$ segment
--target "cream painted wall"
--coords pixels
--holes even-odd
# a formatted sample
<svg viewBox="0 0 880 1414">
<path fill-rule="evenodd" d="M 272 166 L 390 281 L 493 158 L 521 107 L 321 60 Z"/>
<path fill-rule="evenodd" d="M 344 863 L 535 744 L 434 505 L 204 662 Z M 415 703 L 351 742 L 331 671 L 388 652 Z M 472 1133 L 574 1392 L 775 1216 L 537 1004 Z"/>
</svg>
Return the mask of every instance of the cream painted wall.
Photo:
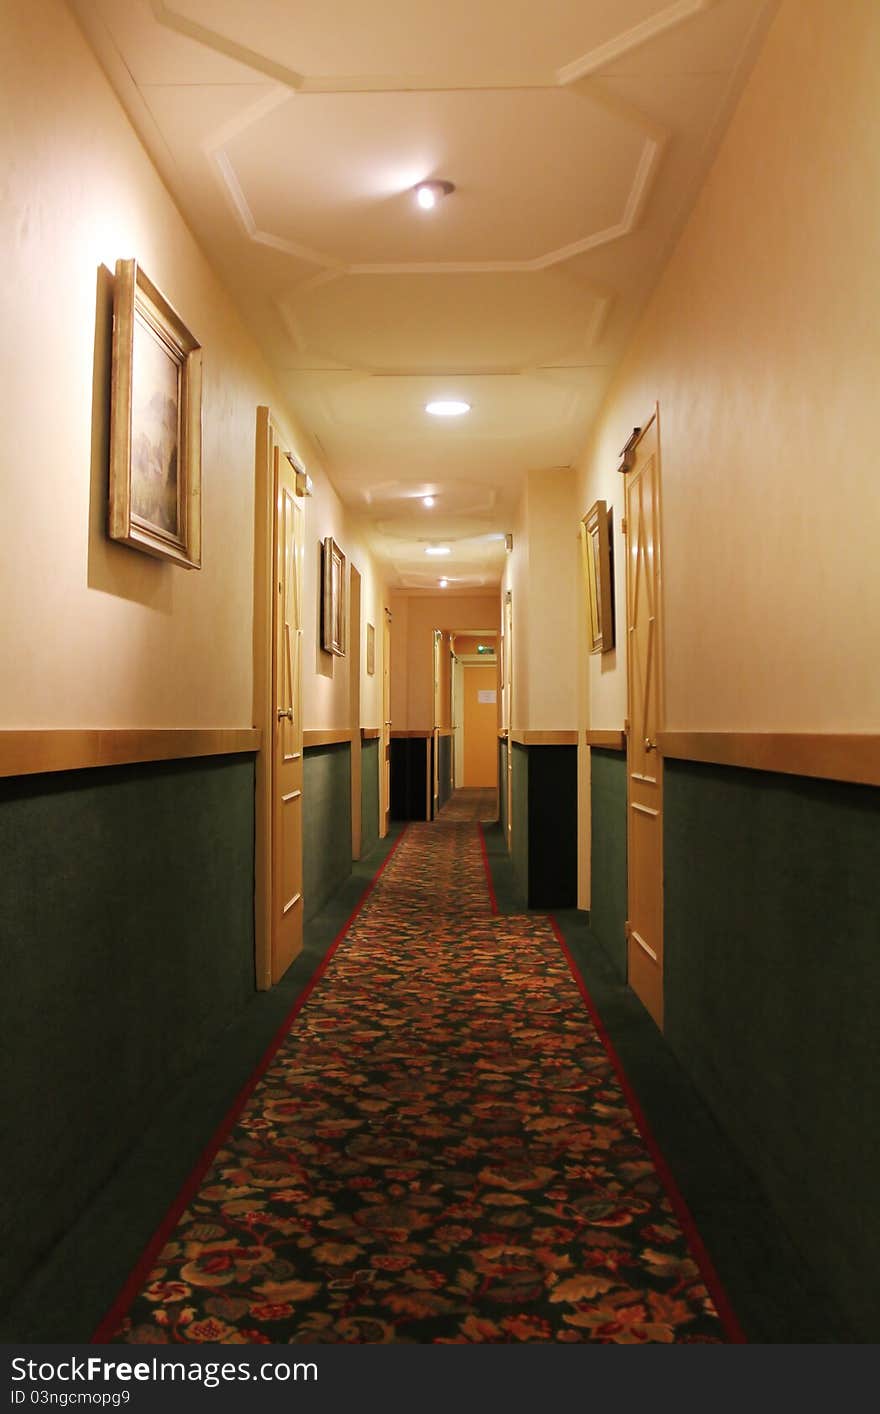
<svg viewBox="0 0 880 1414">
<path fill-rule="evenodd" d="M 0 703 L 0 727 L 243 726 L 251 723 L 253 480 L 256 406 L 265 402 L 307 463 L 319 489 L 308 514 L 312 535 L 327 520 L 340 526 L 340 542 L 353 544 L 365 582 L 364 604 L 374 608 L 382 593 L 370 560 L 344 518 L 308 442 L 284 414 L 270 373 L 149 160 L 66 6 L 58 0 L 37 0 L 4 11 L 0 80 L 3 110 L 0 246 L 4 338 L 0 411 L 5 542 L 0 577 L 3 604 L 2 659 L 6 667 Z M 203 454 L 203 570 L 191 573 L 111 543 L 104 535 L 113 271 L 117 258 L 134 256 L 182 314 L 204 347 Z M 336 721 L 346 684 L 312 685 L 306 673 L 307 725 Z M 375 715 L 372 679 L 364 694 L 365 714 Z"/>
<path fill-rule="evenodd" d="M 577 649 L 576 615 L 579 602 L 578 585 L 579 548 L 574 476 L 570 468 L 531 472 L 527 480 L 528 554 L 528 720 L 522 724 L 533 730 L 571 730 L 577 725 Z"/>
<path fill-rule="evenodd" d="M 502 585 L 502 602 L 507 589 L 512 592 L 514 651 L 513 730 L 572 730 L 577 725 L 577 615 L 580 602 L 577 485 L 573 472 L 568 468 L 529 473 L 517 516 L 513 551 L 507 558 Z"/>
<path fill-rule="evenodd" d="M 362 576 L 360 625 L 347 624 L 348 636 L 357 630 L 361 636 L 361 726 L 379 727 L 381 720 L 383 630 L 382 623 L 386 591 L 384 575 L 366 545 L 362 525 L 342 504 L 324 475 L 315 476 L 314 494 L 306 501 L 306 532 L 304 584 L 305 658 L 303 717 L 306 729 L 344 728 L 349 725 L 348 654 L 343 658 L 325 652 L 320 648 L 321 578 L 321 546 L 326 536 L 332 536 L 346 557 L 346 605 L 348 610 L 349 569 L 353 563 Z M 368 676 L 366 669 L 366 625 L 369 621 L 376 629 L 376 672 Z"/>
<path fill-rule="evenodd" d="M 431 730 L 433 726 L 433 633 L 434 628 L 458 630 L 499 630 L 499 605 L 496 591 L 472 595 L 425 594 L 420 592 L 392 591 L 390 605 L 392 612 L 392 653 L 391 682 L 393 730 Z"/>
<path fill-rule="evenodd" d="M 623 480 L 614 471 L 623 441 L 660 400 L 663 503 L 663 563 L 666 636 L 666 724 L 669 729 L 740 731 L 876 731 L 880 712 L 880 573 L 877 565 L 880 485 L 872 466 L 877 390 L 880 385 L 880 146 L 876 139 L 880 120 L 880 7 L 872 0 L 783 0 L 697 204 L 619 370 L 579 473 L 580 515 L 600 496 L 613 503 L 619 524 Z M 589 664 L 592 726 L 620 728 L 626 711 L 624 661 L 593 657 Z M 623 643 L 623 558 L 617 536 L 617 643 Z"/>
</svg>

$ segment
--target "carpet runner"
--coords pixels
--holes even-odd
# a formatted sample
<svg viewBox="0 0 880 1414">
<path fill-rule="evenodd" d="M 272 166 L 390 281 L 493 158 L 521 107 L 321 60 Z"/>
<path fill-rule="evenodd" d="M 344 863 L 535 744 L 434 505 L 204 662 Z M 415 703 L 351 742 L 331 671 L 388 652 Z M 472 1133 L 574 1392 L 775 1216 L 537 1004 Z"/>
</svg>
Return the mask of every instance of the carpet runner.
<svg viewBox="0 0 880 1414">
<path fill-rule="evenodd" d="M 478 825 L 438 822 L 409 827 L 236 1118 L 225 1129 L 207 1166 L 189 1185 L 94 1339 L 134 1343 L 479 1343 L 484 1342 L 713 1343 L 741 1339 L 697 1237 L 650 1141 L 642 1135 L 628 1094 L 551 920 L 539 915 L 493 915 Z"/>
<path fill-rule="evenodd" d="M 454 791 L 451 797 L 440 809 L 439 818 L 444 821 L 461 822 L 492 822 L 496 820 L 498 812 L 497 805 L 498 793 L 494 787 L 460 787 Z"/>
</svg>

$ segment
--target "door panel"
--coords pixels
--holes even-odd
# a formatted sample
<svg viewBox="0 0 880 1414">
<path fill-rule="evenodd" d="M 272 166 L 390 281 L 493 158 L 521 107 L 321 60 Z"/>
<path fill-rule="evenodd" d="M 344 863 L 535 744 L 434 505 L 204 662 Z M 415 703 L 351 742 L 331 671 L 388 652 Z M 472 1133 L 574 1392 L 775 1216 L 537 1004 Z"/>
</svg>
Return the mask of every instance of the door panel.
<svg viewBox="0 0 880 1414">
<path fill-rule="evenodd" d="M 390 717 L 391 631 L 391 614 L 387 607 L 384 611 L 383 632 L 383 718 L 380 769 L 380 834 L 383 838 L 387 835 L 390 825 L 390 735 L 392 723 Z"/>
<path fill-rule="evenodd" d="M 301 705 L 302 693 L 302 564 L 304 540 L 302 503 L 296 492 L 295 472 L 276 445 L 274 454 L 275 518 L 274 551 L 276 581 L 273 670 L 273 698 L 275 709 L 273 763 L 273 886 L 272 981 L 278 981 L 302 947 L 303 906 L 302 895 L 302 797 L 303 763 Z"/>
<path fill-rule="evenodd" d="M 513 768 L 512 734 L 513 716 L 513 628 L 512 596 L 509 590 L 505 596 L 504 613 L 504 631 L 502 649 L 503 666 L 502 671 L 502 724 L 507 733 L 506 770 L 506 779 L 500 783 L 500 788 L 506 792 L 507 846 L 511 850 L 512 840 L 512 790 Z"/>
<path fill-rule="evenodd" d="M 660 558 L 660 478 L 658 420 L 655 415 L 636 447 L 633 465 L 626 477 L 628 726 L 627 745 L 628 807 L 628 977 L 631 986 L 661 1029 L 663 1024 L 663 916 L 662 815 L 663 793 L 662 764 L 655 741 L 662 726 L 662 634 Z"/>
</svg>

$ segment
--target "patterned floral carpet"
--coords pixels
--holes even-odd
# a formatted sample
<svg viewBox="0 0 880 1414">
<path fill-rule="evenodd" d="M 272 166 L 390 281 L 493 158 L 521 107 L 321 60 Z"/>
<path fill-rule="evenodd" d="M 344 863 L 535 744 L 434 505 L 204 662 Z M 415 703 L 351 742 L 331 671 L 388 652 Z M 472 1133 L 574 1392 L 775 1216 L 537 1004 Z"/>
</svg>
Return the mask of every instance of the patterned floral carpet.
<svg viewBox="0 0 880 1414">
<path fill-rule="evenodd" d="M 497 792 L 496 788 L 462 787 L 455 790 L 449 800 L 442 807 L 438 815 L 441 820 L 452 822 L 491 822 L 497 820 Z"/>
<path fill-rule="evenodd" d="M 726 1333 L 707 1288 L 714 1281 L 699 1246 L 690 1249 L 679 1220 L 680 1200 L 669 1197 L 550 920 L 540 916 L 492 916 L 477 825 L 440 822 L 410 827 L 206 1170 L 171 1217 L 95 1339 L 137 1343 L 316 1343 L 717 1342 L 740 1339 L 732 1323 Z"/>
</svg>

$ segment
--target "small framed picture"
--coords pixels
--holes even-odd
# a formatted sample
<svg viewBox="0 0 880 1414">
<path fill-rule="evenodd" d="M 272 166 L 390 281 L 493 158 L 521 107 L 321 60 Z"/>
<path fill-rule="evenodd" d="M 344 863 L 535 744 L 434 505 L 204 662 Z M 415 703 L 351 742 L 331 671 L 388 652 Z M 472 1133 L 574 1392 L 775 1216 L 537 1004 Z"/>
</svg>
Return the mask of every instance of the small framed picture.
<svg viewBox="0 0 880 1414">
<path fill-rule="evenodd" d="M 110 537 L 133 548 L 193 569 L 201 568 L 201 429 L 202 349 L 171 305 L 132 259 L 116 263 L 113 325 L 108 533 Z"/>
<path fill-rule="evenodd" d="M 346 558 L 331 536 L 323 540 L 322 555 L 322 649 L 339 656 L 345 656 L 345 576 Z"/>
<path fill-rule="evenodd" d="M 366 668 L 368 675 L 375 675 L 375 627 L 371 623 L 367 623 L 366 630 Z"/>
<path fill-rule="evenodd" d="M 609 515 L 605 500 L 595 502 L 581 522 L 581 532 L 588 604 L 588 635 L 590 653 L 606 653 L 614 647 L 614 624 Z"/>
</svg>

